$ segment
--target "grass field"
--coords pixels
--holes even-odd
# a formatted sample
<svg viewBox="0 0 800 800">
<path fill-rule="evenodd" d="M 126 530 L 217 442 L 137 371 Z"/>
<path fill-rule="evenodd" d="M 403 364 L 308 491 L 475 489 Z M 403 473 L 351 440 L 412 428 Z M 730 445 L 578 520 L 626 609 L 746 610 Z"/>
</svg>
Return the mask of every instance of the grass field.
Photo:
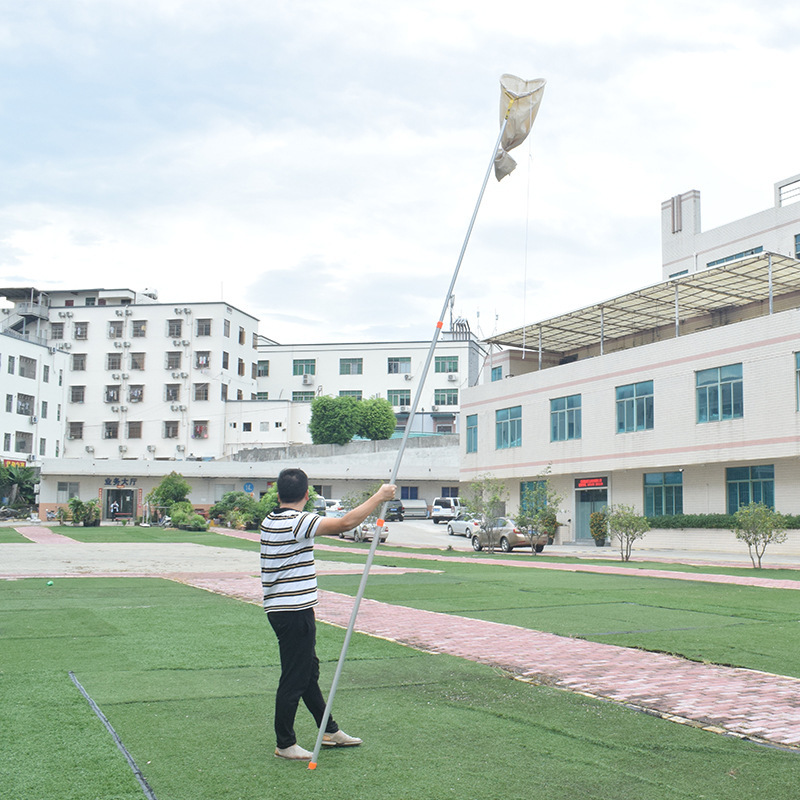
<svg viewBox="0 0 800 800">
<path fill-rule="evenodd" d="M 317 771 L 272 757 L 271 709 L 277 674 L 277 647 L 260 608 L 158 579 L 93 579 L 58 580 L 52 587 L 33 579 L 0 583 L 3 699 L 0 724 L 4 796 L 22 798 L 132 800 L 143 796 L 120 752 L 66 674 L 71 669 L 109 718 L 160 800 L 220 800 L 260 797 L 283 800 L 312 796 L 332 800 L 464 797 L 485 798 L 603 798 L 649 800 L 704 798 L 779 800 L 794 796 L 800 774 L 800 755 L 719 736 L 557 690 L 518 683 L 489 668 L 450 657 L 425 654 L 381 640 L 355 635 L 333 713 L 347 731 L 364 737 L 363 747 L 322 753 Z M 502 582 L 496 568 L 473 567 L 471 573 L 446 574 L 441 585 L 445 605 L 458 606 L 456 581 L 468 598 L 459 605 L 480 606 Z M 318 649 L 326 682 L 331 679 L 344 631 L 320 624 Z M 310 749 L 316 736 L 310 716 L 302 708 L 298 718 L 299 741 Z M 376 593 L 398 594 L 399 587 L 370 579 Z"/>
</svg>

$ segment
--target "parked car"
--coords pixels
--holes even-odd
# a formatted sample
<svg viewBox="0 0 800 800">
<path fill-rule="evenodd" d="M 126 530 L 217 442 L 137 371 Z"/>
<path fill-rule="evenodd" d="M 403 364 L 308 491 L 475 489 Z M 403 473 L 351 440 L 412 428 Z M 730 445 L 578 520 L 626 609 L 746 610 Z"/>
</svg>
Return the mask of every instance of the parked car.
<svg viewBox="0 0 800 800">
<path fill-rule="evenodd" d="M 405 499 L 402 501 L 404 509 L 404 517 L 408 519 L 427 519 L 429 514 L 427 502 L 423 499 Z"/>
<path fill-rule="evenodd" d="M 341 499 L 326 499 L 326 510 L 329 516 L 331 511 L 344 511 L 344 508 L 341 503 Z"/>
<path fill-rule="evenodd" d="M 368 523 L 366 522 L 356 528 L 339 534 L 339 538 L 346 539 L 352 539 L 357 542 L 368 541 L 372 541 L 374 537 L 376 528 L 376 523 Z M 388 525 L 384 524 L 380 534 L 380 541 L 385 542 L 388 535 Z"/>
<path fill-rule="evenodd" d="M 405 511 L 404 506 L 402 502 L 398 500 L 393 500 L 388 503 L 385 517 L 386 521 L 404 521 Z"/>
<path fill-rule="evenodd" d="M 530 547 L 530 541 L 527 535 L 514 524 L 513 520 L 502 517 L 495 519 L 492 535 L 495 546 L 504 552 L 509 552 L 518 547 Z M 475 551 L 479 551 L 488 546 L 489 537 L 485 528 L 481 526 L 476 534 L 472 538 L 472 546 Z M 548 541 L 548 536 L 544 534 L 534 534 L 534 549 L 536 553 L 542 552 Z"/>
<path fill-rule="evenodd" d="M 456 518 L 463 510 L 459 498 L 455 497 L 439 497 L 434 500 L 431 512 L 431 518 L 436 525 L 443 520 L 448 521 Z"/>
<path fill-rule="evenodd" d="M 447 531 L 449 535 L 461 535 L 471 539 L 475 535 L 479 533 L 480 525 L 480 521 L 469 514 L 462 514 L 447 523 Z"/>
</svg>

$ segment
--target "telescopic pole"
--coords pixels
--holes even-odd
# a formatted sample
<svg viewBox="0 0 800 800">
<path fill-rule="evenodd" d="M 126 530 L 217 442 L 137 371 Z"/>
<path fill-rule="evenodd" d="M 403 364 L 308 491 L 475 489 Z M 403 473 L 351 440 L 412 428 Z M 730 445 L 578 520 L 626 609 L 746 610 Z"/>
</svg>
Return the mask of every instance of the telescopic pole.
<svg viewBox="0 0 800 800">
<path fill-rule="evenodd" d="M 514 100 L 511 99 L 496 142 L 465 237 L 433 336 L 396 458 L 389 482 L 395 484 L 414 417 L 418 406 L 425 381 L 444 322 L 445 317 L 484 193 L 493 168 L 495 156 L 500 146 Z M 315 769 L 327 723 L 329 719 L 336 691 L 354 628 L 360 604 L 364 594 L 368 577 L 380 539 L 380 531 L 384 523 L 385 512 L 388 504 L 383 503 L 353 606 L 349 623 L 336 669 L 312 757 L 308 769 Z"/>
</svg>

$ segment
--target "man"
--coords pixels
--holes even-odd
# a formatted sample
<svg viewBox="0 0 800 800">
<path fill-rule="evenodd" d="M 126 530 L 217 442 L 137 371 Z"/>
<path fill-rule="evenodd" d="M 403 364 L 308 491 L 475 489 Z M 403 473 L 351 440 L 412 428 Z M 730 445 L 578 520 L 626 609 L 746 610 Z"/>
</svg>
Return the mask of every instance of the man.
<svg viewBox="0 0 800 800">
<path fill-rule="evenodd" d="M 337 535 L 358 526 L 384 502 L 394 498 L 395 485 L 384 485 L 364 503 L 339 518 L 322 517 L 303 510 L 309 498 L 307 476 L 302 470 L 290 468 L 280 472 L 277 483 L 279 507 L 267 516 L 261 524 L 261 570 L 264 608 L 278 639 L 281 663 L 281 675 L 277 691 L 274 720 L 277 743 L 275 756 L 292 760 L 310 761 L 313 753 L 297 745 L 293 722 L 301 698 L 320 726 L 326 704 L 319 686 L 319 663 L 315 650 L 315 618 L 313 606 L 317 604 L 317 586 L 313 548 L 314 537 L 318 535 Z M 329 716 L 322 742 L 326 746 L 357 746 L 363 740 L 346 735 Z"/>
</svg>

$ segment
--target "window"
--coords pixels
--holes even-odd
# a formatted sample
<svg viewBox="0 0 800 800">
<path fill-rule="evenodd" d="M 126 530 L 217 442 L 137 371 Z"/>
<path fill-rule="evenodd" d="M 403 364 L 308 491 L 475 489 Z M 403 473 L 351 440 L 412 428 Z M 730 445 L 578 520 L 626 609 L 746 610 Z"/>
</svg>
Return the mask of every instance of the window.
<svg viewBox="0 0 800 800">
<path fill-rule="evenodd" d="M 257 363 L 257 377 L 269 377 L 269 360 L 259 360 Z"/>
<path fill-rule="evenodd" d="M 441 490 L 441 497 L 454 498 L 459 497 L 459 486 L 443 486 Z"/>
<path fill-rule="evenodd" d="M 97 303 L 97 298 L 95 297 L 86 297 L 84 300 L 84 305 L 87 306 L 95 306 Z"/>
<path fill-rule="evenodd" d="M 121 370 L 122 358 L 121 353 L 117 352 L 115 353 L 106 353 L 106 370 Z"/>
<path fill-rule="evenodd" d="M 74 322 L 74 340 L 86 340 L 88 337 L 88 322 Z"/>
<path fill-rule="evenodd" d="M 357 400 L 363 400 L 363 395 L 361 390 L 340 390 L 339 393 L 339 397 L 351 397 Z"/>
<path fill-rule="evenodd" d="M 315 375 L 315 359 L 295 359 L 293 362 L 293 375 Z"/>
<path fill-rule="evenodd" d="M 223 350 L 222 355 L 222 369 L 226 369 L 226 371 L 229 367 L 229 353 Z"/>
<path fill-rule="evenodd" d="M 581 438 L 581 419 L 582 415 L 581 406 L 581 395 L 574 395 L 550 400 L 551 411 L 551 441 L 563 441 Z"/>
<path fill-rule="evenodd" d="M 800 260 L 800 234 L 796 234 L 794 238 L 795 248 L 795 258 Z"/>
<path fill-rule="evenodd" d="M 179 432 L 179 421 L 165 421 L 164 423 L 163 438 L 170 439 L 178 438 Z"/>
<path fill-rule="evenodd" d="M 145 353 L 138 352 L 136 353 L 131 353 L 130 357 L 131 359 L 131 370 L 145 370 Z"/>
<path fill-rule="evenodd" d="M 411 368 L 411 361 L 410 357 L 388 357 L 388 374 L 410 374 Z"/>
<path fill-rule="evenodd" d="M 311 391 L 293 391 L 292 396 L 292 402 L 311 402 L 315 396 L 315 392 Z"/>
<path fill-rule="evenodd" d="M 730 468 L 726 468 L 727 498 L 727 514 L 734 514 L 739 508 L 752 502 L 764 504 L 774 509 L 774 465 L 768 465 L 758 466 Z"/>
<path fill-rule="evenodd" d="M 63 482 L 59 481 L 57 484 L 57 495 L 56 502 L 64 504 L 74 497 L 79 497 L 80 491 L 80 484 L 77 482 Z"/>
<path fill-rule="evenodd" d="M 74 371 L 86 371 L 86 354 L 76 354 L 71 354 L 71 369 Z"/>
<path fill-rule="evenodd" d="M 115 439 L 119 438 L 119 425 L 118 421 L 108 421 L 104 422 L 103 433 L 103 439 Z"/>
<path fill-rule="evenodd" d="M 473 415 L 468 415 L 466 418 L 466 453 L 475 453 L 478 449 L 478 419 L 477 414 Z"/>
<path fill-rule="evenodd" d="M 341 375 L 359 375 L 363 374 L 363 358 L 340 358 L 339 373 Z"/>
<path fill-rule="evenodd" d="M 393 406 L 409 406 L 411 402 L 411 394 L 410 389 L 391 389 L 387 391 L 387 401 Z"/>
<path fill-rule="evenodd" d="M 85 398 L 85 386 L 70 386 L 70 402 L 75 403 L 83 403 Z"/>
<path fill-rule="evenodd" d="M 435 356 L 435 373 L 458 373 L 458 358 L 457 354 L 452 356 Z"/>
<path fill-rule="evenodd" d="M 683 473 L 679 472 L 649 473 L 644 473 L 644 513 L 646 517 L 679 514 L 683 513 L 682 483 Z"/>
<path fill-rule="evenodd" d="M 120 398 L 120 385 L 108 385 L 105 387 L 104 400 L 107 403 L 115 403 L 119 402 Z"/>
<path fill-rule="evenodd" d="M 439 405 L 458 405 L 458 389 L 436 389 L 434 393 L 434 404 Z"/>
<path fill-rule="evenodd" d="M 182 361 L 182 353 L 178 351 L 168 352 L 167 351 L 166 356 L 165 369 L 180 369 Z"/>
<path fill-rule="evenodd" d="M 269 393 L 264 391 L 260 391 L 255 393 L 255 398 L 253 399 L 260 400 L 268 400 L 269 398 Z"/>
<path fill-rule="evenodd" d="M 414 486 L 402 486 L 401 489 L 401 500 L 418 500 L 418 487 Z"/>
<path fill-rule="evenodd" d="M 48 401 L 42 400 L 40 406 L 40 415 L 42 419 L 46 419 L 48 415 Z"/>
<path fill-rule="evenodd" d="M 211 336 L 211 319 L 196 319 L 196 336 Z"/>
<path fill-rule="evenodd" d="M 108 339 L 118 339 L 122 338 L 123 332 L 123 321 L 119 320 L 115 320 L 108 323 Z"/>
<path fill-rule="evenodd" d="M 8 356 L 8 374 L 15 374 L 15 369 L 16 363 L 15 356 Z"/>
<path fill-rule="evenodd" d="M 146 330 L 147 322 L 144 320 L 134 320 L 132 324 L 132 338 L 144 338 L 146 335 Z"/>
<path fill-rule="evenodd" d="M 224 383 L 220 383 L 221 389 L 220 393 L 222 401 L 227 401 L 228 397 L 228 385 Z"/>
<path fill-rule="evenodd" d="M 237 373 L 240 376 L 244 376 L 246 369 L 244 360 L 242 358 L 238 358 Z"/>
<path fill-rule="evenodd" d="M 231 328 L 231 324 L 230 320 L 226 319 L 223 322 L 223 334 L 225 338 L 230 338 Z"/>
<path fill-rule="evenodd" d="M 743 394 L 742 363 L 709 369 L 696 372 L 697 422 L 702 423 L 739 418 L 743 417 Z"/>
<path fill-rule="evenodd" d="M 182 336 L 182 319 L 173 319 L 167 321 L 167 331 L 166 333 L 167 337 L 178 338 Z"/>
<path fill-rule="evenodd" d="M 209 398 L 209 383 L 195 383 L 194 386 L 194 400 L 199 401 L 207 401 Z"/>
<path fill-rule="evenodd" d="M 63 340 L 64 336 L 64 323 L 54 323 L 56 322 L 50 324 L 50 340 Z"/>
<path fill-rule="evenodd" d="M 245 330 L 243 327 L 239 327 L 239 332 L 238 341 L 240 345 L 244 345 L 246 341 L 246 337 Z"/>
<path fill-rule="evenodd" d="M 252 423 L 250 422 L 243 422 L 242 427 L 243 432 L 251 432 L 252 430 Z"/>
<path fill-rule="evenodd" d="M 78 440 L 83 438 L 83 422 L 69 422 L 68 425 L 68 439 L 78 439 Z"/>
<path fill-rule="evenodd" d="M 502 366 L 498 366 L 491 369 L 491 381 L 493 382 L 502 380 L 503 376 L 502 370 Z"/>
<path fill-rule="evenodd" d="M 25 453 L 29 454 L 33 452 L 33 435 L 30 433 L 21 432 L 17 431 L 15 434 L 15 453 Z"/>
<path fill-rule="evenodd" d="M 128 401 L 131 403 L 135 403 L 142 402 L 144 398 L 144 385 L 130 385 L 128 393 Z"/>
<path fill-rule="evenodd" d="M 50 366 L 45 364 L 43 366 L 42 379 L 44 383 L 49 383 L 50 371 Z"/>
<path fill-rule="evenodd" d="M 33 379 L 36 379 L 37 363 L 35 359 L 20 355 L 19 360 L 18 375 L 22 377 Z"/>
<path fill-rule="evenodd" d="M 520 482 L 520 510 L 534 512 L 547 505 L 547 482 L 543 480 L 536 480 L 534 481 L 524 481 Z"/>
<path fill-rule="evenodd" d="M 521 428 L 521 405 L 496 411 L 496 449 L 504 449 L 516 447 L 520 447 L 522 443 Z"/>
<path fill-rule="evenodd" d="M 127 424 L 127 439 L 142 439 L 142 421 L 128 421 Z"/>
<path fill-rule="evenodd" d="M 748 256 L 757 254 L 763 252 L 763 246 L 757 246 L 757 247 L 715 260 L 706 263 L 706 267 L 710 268 L 721 264 L 730 262 Z"/>
<path fill-rule="evenodd" d="M 25 394 L 19 393 L 17 396 L 17 404 L 16 413 L 20 415 L 30 416 L 35 413 L 35 397 Z"/>
<path fill-rule="evenodd" d="M 61 403 L 57 404 L 57 412 L 56 419 L 57 421 L 61 421 Z"/>
<path fill-rule="evenodd" d="M 11 433 L 4 433 L 4 445 L 3 449 L 7 452 L 11 451 Z"/>
<path fill-rule="evenodd" d="M 195 354 L 195 368 L 202 369 L 209 368 L 210 364 L 210 351 L 197 351 Z"/>
<path fill-rule="evenodd" d="M 796 409 L 800 412 L 800 352 L 795 353 L 795 369 L 796 373 L 795 375 L 796 397 Z"/>
<path fill-rule="evenodd" d="M 165 401 L 169 402 L 178 401 L 180 400 L 180 391 L 181 387 L 180 384 L 166 384 L 165 387 Z"/>
<path fill-rule="evenodd" d="M 616 391 L 617 433 L 629 432 L 654 429 L 654 415 L 653 380 L 617 387 Z"/>
<path fill-rule="evenodd" d="M 193 421 L 192 426 L 192 438 L 199 439 L 207 439 L 209 434 L 209 426 L 207 420 L 200 420 L 198 421 Z"/>
<path fill-rule="evenodd" d="M 11 413 L 13 412 L 14 402 L 14 394 L 6 394 L 6 404 L 5 408 L 6 412 Z"/>
</svg>

